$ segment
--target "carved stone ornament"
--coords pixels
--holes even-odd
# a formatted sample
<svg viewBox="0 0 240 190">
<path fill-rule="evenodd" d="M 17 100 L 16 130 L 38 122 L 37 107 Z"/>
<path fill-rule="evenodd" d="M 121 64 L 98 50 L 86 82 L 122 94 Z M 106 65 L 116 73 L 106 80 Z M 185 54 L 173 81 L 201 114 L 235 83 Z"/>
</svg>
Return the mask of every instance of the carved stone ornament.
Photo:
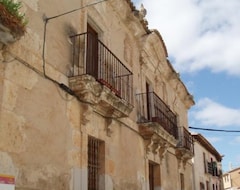
<svg viewBox="0 0 240 190">
<path fill-rule="evenodd" d="M 78 76 L 69 78 L 69 82 L 70 88 L 76 95 L 83 102 L 91 104 L 94 110 L 104 117 L 111 117 L 115 118 L 126 117 L 129 115 L 133 108 L 134 107 L 127 102 L 119 97 L 114 93 L 107 87 L 95 80 L 95 78 L 89 75 L 80 75 L 82 76 Z"/>
<path fill-rule="evenodd" d="M 113 132 L 113 130 L 115 123 L 115 121 L 114 120 L 109 118 L 109 119 L 106 120 L 106 128 L 105 129 L 108 137 L 112 137 L 111 136 Z"/>
<path fill-rule="evenodd" d="M 184 148 L 177 148 L 176 151 L 176 155 L 178 162 L 178 166 L 180 169 L 181 165 L 182 165 L 184 169 L 185 169 L 187 161 L 191 159 L 193 156 L 193 154 L 191 152 Z"/>
<path fill-rule="evenodd" d="M 148 123 L 143 123 L 139 124 L 139 128 L 140 134 L 145 138 L 143 139 L 148 139 L 152 137 L 153 134 L 157 135 L 158 137 L 164 141 L 168 142 L 170 145 L 171 146 L 175 147 L 177 144 L 177 139 L 176 139 L 171 135 L 159 124 L 155 122 L 154 123 L 150 122 L 146 122 Z"/>
<path fill-rule="evenodd" d="M 166 142 L 162 142 L 160 147 L 159 152 L 159 153 L 160 160 L 161 162 L 164 157 L 167 151 L 170 146 L 170 144 L 165 141 Z"/>
<path fill-rule="evenodd" d="M 74 91 L 77 96 L 84 102 L 92 104 L 97 104 L 99 100 L 99 97 L 102 91 L 102 87 L 92 76 L 88 75 L 80 75 L 82 76 L 71 77 L 69 80 L 69 84 L 72 91 Z"/>
<path fill-rule="evenodd" d="M 140 134 L 143 136 L 145 144 L 146 152 L 147 156 L 148 155 L 151 153 L 155 155 L 158 154 L 161 163 L 169 147 L 175 147 L 176 145 L 176 140 L 169 136 L 172 136 L 168 134 L 167 133 L 167 132 L 159 128 L 159 126 L 155 126 L 154 124 L 141 124 L 139 127 Z"/>
<path fill-rule="evenodd" d="M 145 139 L 145 140 L 146 154 L 149 155 L 151 153 L 155 155 L 159 154 L 160 162 L 162 162 L 162 160 L 164 157 L 167 151 L 170 146 L 170 143 L 163 139 L 159 136 L 157 134 L 153 134 L 149 139 Z"/>
<path fill-rule="evenodd" d="M 91 118 L 92 118 L 92 114 L 93 110 L 92 110 L 91 106 L 87 105 L 89 104 L 85 104 L 81 106 L 83 107 L 81 108 L 85 111 L 82 112 L 81 118 L 81 122 L 84 126 L 85 125 L 90 122 Z"/>
<path fill-rule="evenodd" d="M 136 10 L 134 11 L 134 15 L 139 19 L 145 29 L 148 29 L 148 22 L 145 17 L 146 17 L 147 12 L 142 3 L 140 9 L 141 10 Z"/>
</svg>

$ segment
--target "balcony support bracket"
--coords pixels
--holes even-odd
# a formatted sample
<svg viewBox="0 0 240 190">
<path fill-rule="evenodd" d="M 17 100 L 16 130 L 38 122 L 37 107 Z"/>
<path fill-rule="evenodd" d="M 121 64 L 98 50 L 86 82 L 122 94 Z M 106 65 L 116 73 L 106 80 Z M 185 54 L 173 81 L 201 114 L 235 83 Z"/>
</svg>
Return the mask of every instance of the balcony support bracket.
<svg viewBox="0 0 240 190">
<path fill-rule="evenodd" d="M 94 111 L 105 117 L 110 118 L 118 118 L 125 117 L 129 116 L 129 115 L 133 108 L 133 106 L 124 100 L 114 94 L 110 89 L 98 82 L 95 78 L 90 75 L 79 75 L 81 76 L 77 76 L 69 78 L 69 84 L 70 88 L 82 102 L 92 105 Z"/>
<path fill-rule="evenodd" d="M 193 154 L 188 150 L 184 148 L 177 148 L 176 151 L 176 155 L 178 162 L 178 166 L 180 170 L 181 166 L 182 165 L 184 169 L 185 169 L 187 161 L 191 159 L 193 156 Z"/>
</svg>

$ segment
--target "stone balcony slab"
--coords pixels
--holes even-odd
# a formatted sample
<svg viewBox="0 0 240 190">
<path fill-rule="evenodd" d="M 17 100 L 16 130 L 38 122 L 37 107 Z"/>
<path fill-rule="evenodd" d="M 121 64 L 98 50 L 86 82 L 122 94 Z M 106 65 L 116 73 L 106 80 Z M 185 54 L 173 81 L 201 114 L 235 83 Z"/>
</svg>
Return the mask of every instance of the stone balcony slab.
<svg viewBox="0 0 240 190">
<path fill-rule="evenodd" d="M 133 106 L 126 101 L 119 97 L 117 92 L 112 91 L 112 90 L 98 81 L 93 77 L 90 75 L 83 75 L 79 76 L 69 77 L 69 85 L 70 89 L 74 92 L 79 99 L 84 102 L 92 105 L 96 112 L 105 117 L 118 118 L 124 117 L 128 117 L 131 112 L 133 108 Z"/>
</svg>

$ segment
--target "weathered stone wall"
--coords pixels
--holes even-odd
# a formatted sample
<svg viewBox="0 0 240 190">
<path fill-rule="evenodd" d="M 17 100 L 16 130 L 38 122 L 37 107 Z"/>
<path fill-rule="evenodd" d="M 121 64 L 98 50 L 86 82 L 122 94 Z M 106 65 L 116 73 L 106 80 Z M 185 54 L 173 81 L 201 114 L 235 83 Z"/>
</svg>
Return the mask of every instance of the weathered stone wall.
<svg viewBox="0 0 240 190">
<path fill-rule="evenodd" d="M 232 182 L 231 183 L 231 187 L 235 187 L 236 188 L 240 186 L 239 175 L 240 169 L 238 168 L 236 168 L 236 169 L 230 172 L 230 178 Z"/>
<path fill-rule="evenodd" d="M 3 98 L 0 119 L 0 149 L 3 156 L 1 161 L 11 163 L 8 170 L 6 167 L 1 173 L 11 174 L 16 177 L 16 187 L 22 189 L 26 188 L 57 189 L 68 189 L 70 177 L 69 169 L 68 154 L 71 143 L 71 131 L 66 113 L 66 94 L 57 88 L 55 84 L 50 83 L 22 64 L 16 61 L 0 64 L 5 64 L 5 78 L 3 84 Z"/>
<path fill-rule="evenodd" d="M 158 188 L 165 189 L 179 189 L 180 185 L 179 178 L 179 171 L 185 174 L 187 180 L 191 173 L 191 166 L 184 167 L 176 157 L 173 146 L 166 148 L 164 153 L 154 152 L 149 153 L 146 149 L 148 145 L 139 132 L 137 117 L 136 100 L 134 100 L 134 108 L 129 117 L 119 119 L 104 117 L 97 112 L 95 106 L 89 103 L 83 102 L 60 88 L 59 83 L 68 86 L 68 79 L 71 68 L 71 51 L 72 45 L 68 35 L 86 32 L 87 21 L 99 32 L 99 37 L 124 64 L 128 68 L 133 72 L 133 93 L 145 93 L 146 81 L 150 81 L 158 95 L 162 98 L 179 117 L 179 126 L 187 126 L 187 108 L 184 98 L 188 95 L 179 78 L 174 78 L 174 71 L 169 67 L 162 41 L 156 34 L 148 34 L 139 20 L 134 15 L 127 1 L 117 1 L 109 0 L 98 5 L 82 9 L 73 13 L 55 18 L 52 17 L 86 5 L 87 1 L 76 0 L 60 2 L 56 0 L 49 2 L 37 0 L 23 0 L 23 11 L 29 19 L 26 34 L 17 42 L 6 47 L 0 47 L 0 173 L 15 176 L 16 190 L 74 190 L 87 190 L 88 160 L 88 136 L 92 136 L 104 142 L 105 150 L 105 172 L 101 177 L 102 189 L 113 190 L 147 190 L 149 181 L 148 163 L 152 161 L 159 165 L 161 179 Z M 191 190 L 191 184 L 187 184 L 186 189 Z M 46 17 L 50 18 L 47 23 L 43 23 Z M 145 36 L 151 36 L 149 41 Z"/>
</svg>

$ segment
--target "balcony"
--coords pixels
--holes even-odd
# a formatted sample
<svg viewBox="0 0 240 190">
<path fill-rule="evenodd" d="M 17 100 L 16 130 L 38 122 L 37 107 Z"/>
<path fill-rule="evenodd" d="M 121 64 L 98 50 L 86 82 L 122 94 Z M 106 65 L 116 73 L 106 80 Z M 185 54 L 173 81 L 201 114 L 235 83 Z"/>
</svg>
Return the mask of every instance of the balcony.
<svg viewBox="0 0 240 190">
<path fill-rule="evenodd" d="M 187 150 L 193 154 L 194 153 L 193 138 L 190 132 L 184 127 L 179 127 L 179 141 L 178 146 L 179 148 L 183 148 Z"/>
<path fill-rule="evenodd" d="M 207 169 L 208 173 L 212 175 L 213 176 L 221 176 L 222 174 L 222 172 L 219 168 L 218 170 L 217 162 L 215 161 L 210 161 L 212 162 L 207 162 Z"/>
<path fill-rule="evenodd" d="M 139 131 L 143 139 L 144 137 L 147 154 L 158 154 L 161 161 L 169 147 L 176 147 L 177 143 L 178 134 L 177 121 L 176 116 L 164 102 L 153 92 L 145 93 L 137 94 L 136 96 Z"/>
<path fill-rule="evenodd" d="M 178 137 L 178 133 L 177 120 L 176 116 L 164 102 L 153 92 L 148 92 L 150 93 L 144 93 L 138 94 L 136 95 L 137 101 L 138 121 L 138 123 L 142 126 L 146 126 L 155 128 L 158 130 L 164 129 L 163 130 L 174 138 L 177 139 Z"/>
<path fill-rule="evenodd" d="M 176 154 L 179 159 L 187 161 L 187 160 L 191 159 L 194 155 L 193 137 L 192 136 L 190 132 L 184 127 L 179 127 L 179 134 L 178 143 L 176 149 Z"/>
<path fill-rule="evenodd" d="M 133 106 L 132 73 L 103 43 L 90 33 L 84 33 L 76 35 L 70 37 L 72 45 L 72 69 L 69 78 L 69 84 L 71 89 L 79 98 L 82 101 L 92 104 L 96 110 L 98 112 L 104 116 L 109 117 L 127 117 L 132 110 Z"/>
</svg>

